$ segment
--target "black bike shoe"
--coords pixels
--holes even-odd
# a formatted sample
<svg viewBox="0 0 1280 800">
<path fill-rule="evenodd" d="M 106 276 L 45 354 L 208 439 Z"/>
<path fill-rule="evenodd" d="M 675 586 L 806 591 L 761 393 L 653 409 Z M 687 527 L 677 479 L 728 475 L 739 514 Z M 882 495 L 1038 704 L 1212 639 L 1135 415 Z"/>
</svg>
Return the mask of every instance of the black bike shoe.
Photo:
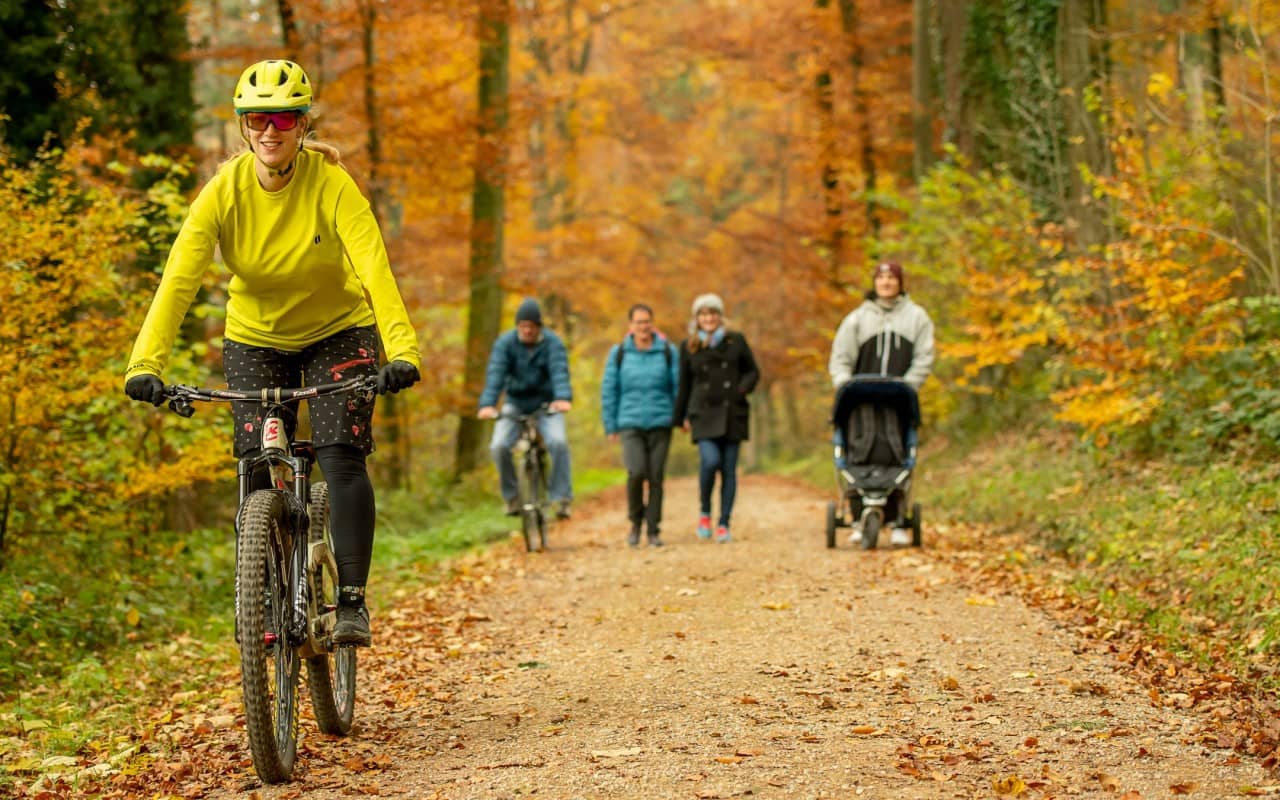
<svg viewBox="0 0 1280 800">
<path fill-rule="evenodd" d="M 368 610 L 365 605 L 340 605 L 337 609 L 337 620 L 334 631 L 333 639 L 335 644 L 344 645 L 369 646 L 372 642 Z"/>
<path fill-rule="evenodd" d="M 518 497 L 513 497 L 505 501 L 505 513 L 507 516 L 514 517 L 519 516 L 522 512 L 522 506 Z"/>
</svg>

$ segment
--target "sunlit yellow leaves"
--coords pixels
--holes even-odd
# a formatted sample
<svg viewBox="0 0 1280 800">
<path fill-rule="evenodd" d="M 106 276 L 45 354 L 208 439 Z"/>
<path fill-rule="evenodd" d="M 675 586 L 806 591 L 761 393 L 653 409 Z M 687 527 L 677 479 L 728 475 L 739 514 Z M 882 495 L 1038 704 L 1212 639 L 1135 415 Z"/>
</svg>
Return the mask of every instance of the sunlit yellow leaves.
<svg viewBox="0 0 1280 800">
<path fill-rule="evenodd" d="M 1001 777 L 992 779 L 991 783 L 993 791 L 998 795 L 1004 797 L 1019 797 L 1027 792 L 1027 787 L 1024 781 L 1016 775 L 1008 775 Z"/>
<path fill-rule="evenodd" d="M 1161 72 L 1153 72 L 1148 79 L 1146 90 L 1148 95 L 1154 98 L 1165 101 L 1175 85 L 1174 81 L 1168 74 Z"/>
</svg>

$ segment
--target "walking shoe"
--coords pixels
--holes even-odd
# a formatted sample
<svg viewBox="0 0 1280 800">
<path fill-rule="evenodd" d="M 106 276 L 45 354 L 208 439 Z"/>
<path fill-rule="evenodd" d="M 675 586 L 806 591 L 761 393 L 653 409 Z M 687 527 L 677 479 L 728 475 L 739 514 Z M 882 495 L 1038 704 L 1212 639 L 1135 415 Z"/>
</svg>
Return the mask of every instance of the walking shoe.
<svg viewBox="0 0 1280 800">
<path fill-rule="evenodd" d="M 638 547 L 640 539 L 641 527 L 639 524 L 633 524 L 628 534 L 627 543 L 631 547 Z"/>
<path fill-rule="evenodd" d="M 647 541 L 649 547 L 659 547 L 663 546 L 663 542 L 660 539 L 658 531 L 652 531 L 648 533 Z"/>
<path fill-rule="evenodd" d="M 891 531 L 890 543 L 894 546 L 910 546 L 912 543 L 912 532 L 908 529 L 904 527 L 894 527 Z"/>
<path fill-rule="evenodd" d="M 520 516 L 522 509 L 520 501 L 518 497 L 513 497 L 505 500 L 505 514 L 508 516 Z"/>
<path fill-rule="evenodd" d="M 733 540 L 732 539 L 728 527 L 720 524 L 715 531 L 715 541 L 718 543 L 727 543 Z"/>
<path fill-rule="evenodd" d="M 711 521 L 709 515 L 701 515 L 699 519 L 697 530 L 697 536 L 701 539 L 706 540 L 712 537 Z"/>
<path fill-rule="evenodd" d="M 566 520 L 571 517 L 571 501 L 567 499 L 559 502 L 556 512 L 557 519 Z"/>
<path fill-rule="evenodd" d="M 337 621 L 334 629 L 333 640 L 335 644 L 366 646 L 371 645 L 371 634 L 368 610 L 365 605 L 351 605 L 339 604 L 337 611 Z"/>
</svg>

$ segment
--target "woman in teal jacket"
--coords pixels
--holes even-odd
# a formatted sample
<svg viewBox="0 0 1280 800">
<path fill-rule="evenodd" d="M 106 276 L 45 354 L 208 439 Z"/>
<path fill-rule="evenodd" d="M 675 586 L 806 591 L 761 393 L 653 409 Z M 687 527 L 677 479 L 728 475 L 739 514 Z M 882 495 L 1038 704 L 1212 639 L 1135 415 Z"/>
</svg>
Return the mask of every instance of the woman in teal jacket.
<svg viewBox="0 0 1280 800">
<path fill-rule="evenodd" d="M 602 385 L 601 403 L 604 429 L 611 441 L 622 440 L 624 465 L 627 471 L 628 516 L 631 525 L 627 541 L 632 548 L 639 545 L 642 523 L 646 523 L 649 546 L 661 546 L 660 533 L 665 465 L 670 445 L 679 377 L 678 355 L 667 339 L 653 331 L 653 312 L 648 305 L 636 304 L 628 311 L 629 333 L 622 343 L 614 346 L 609 353 Z M 648 502 L 644 499 L 646 482 L 648 486 Z"/>
</svg>

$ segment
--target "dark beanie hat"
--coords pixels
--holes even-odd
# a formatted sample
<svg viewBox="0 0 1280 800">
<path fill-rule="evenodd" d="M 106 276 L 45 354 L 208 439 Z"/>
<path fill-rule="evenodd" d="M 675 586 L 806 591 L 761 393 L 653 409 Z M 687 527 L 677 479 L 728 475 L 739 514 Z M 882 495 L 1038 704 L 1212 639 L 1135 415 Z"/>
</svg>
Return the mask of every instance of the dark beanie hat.
<svg viewBox="0 0 1280 800">
<path fill-rule="evenodd" d="M 876 267 L 873 278 L 884 272 L 888 272 L 894 275 L 898 279 L 899 285 L 899 291 L 905 292 L 905 288 L 904 271 L 901 265 L 896 262 L 890 261 L 880 262 Z"/>
<path fill-rule="evenodd" d="M 523 321 L 532 321 L 541 327 L 542 321 L 540 307 L 537 301 L 533 298 L 525 298 L 518 307 L 515 317 L 516 324 Z"/>
</svg>

